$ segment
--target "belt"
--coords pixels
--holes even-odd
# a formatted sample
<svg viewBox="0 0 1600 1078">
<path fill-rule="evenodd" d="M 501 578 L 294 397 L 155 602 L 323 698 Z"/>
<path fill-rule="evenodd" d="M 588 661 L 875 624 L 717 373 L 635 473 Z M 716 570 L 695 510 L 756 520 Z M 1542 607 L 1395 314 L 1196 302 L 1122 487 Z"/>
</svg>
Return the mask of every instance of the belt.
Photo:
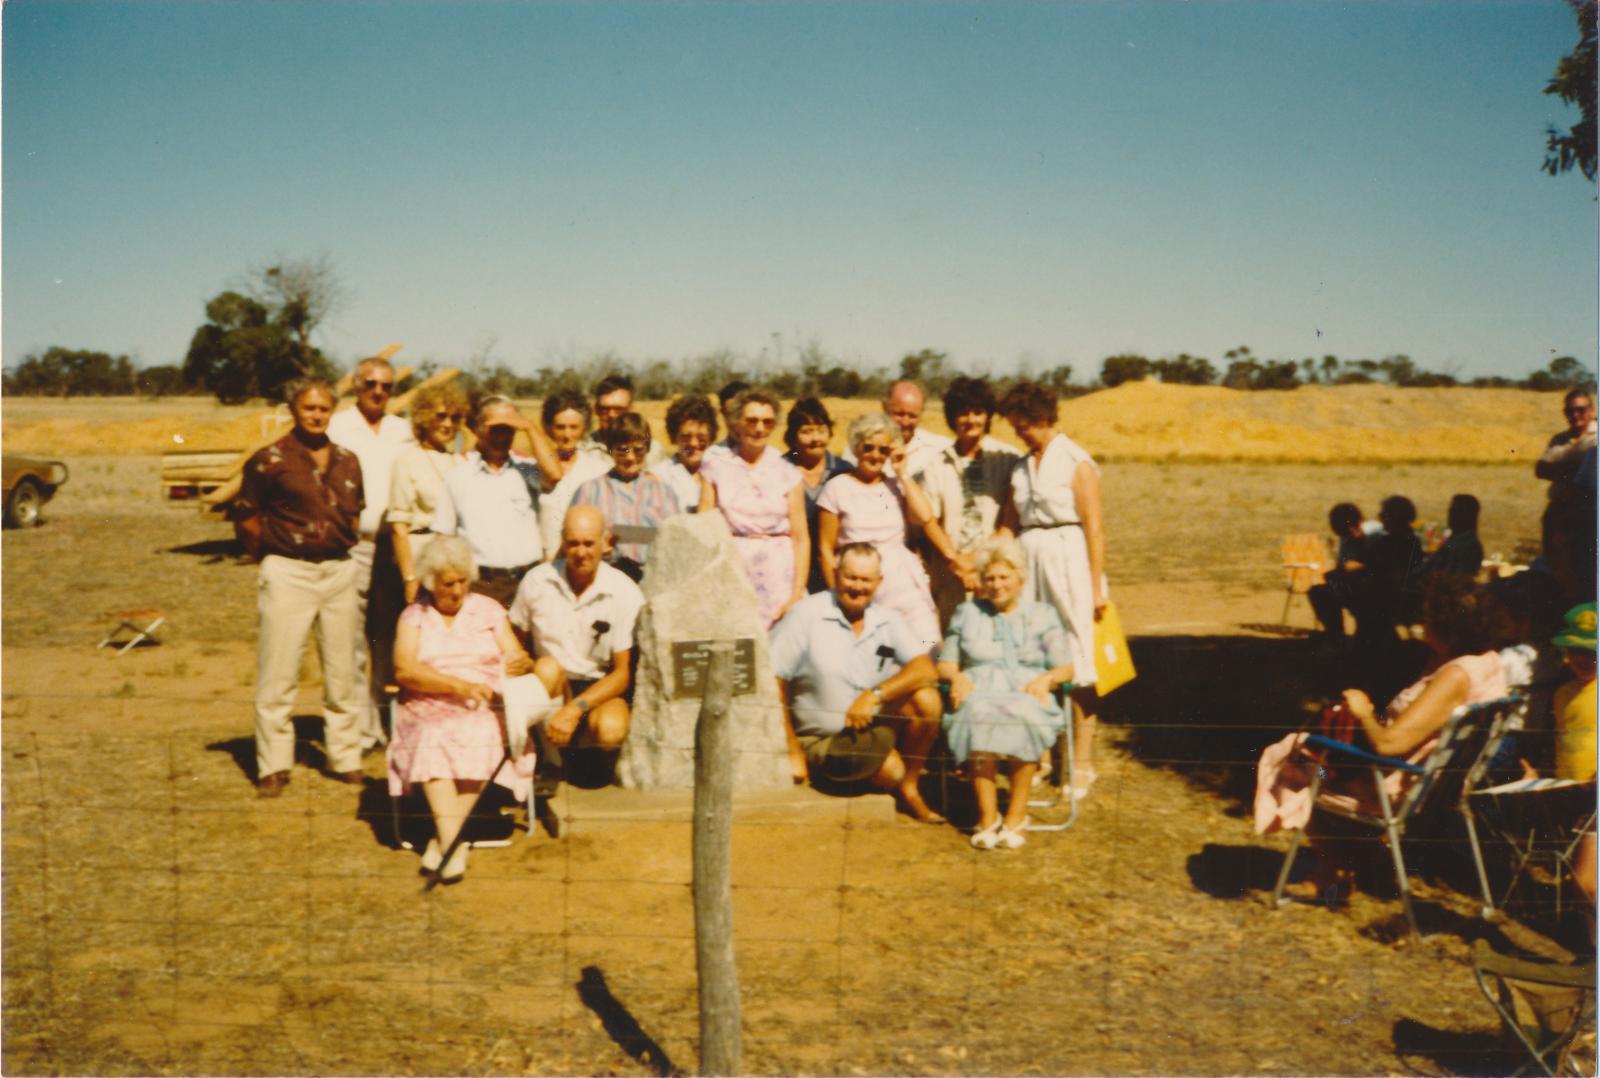
<svg viewBox="0 0 1600 1078">
<path fill-rule="evenodd" d="M 1081 522 L 1073 521 L 1048 524 L 1023 526 L 1022 531 L 1024 532 L 1038 530 L 1051 530 L 1069 527 L 1081 527 Z"/>
<path fill-rule="evenodd" d="M 527 573 L 533 567 L 533 563 L 529 563 L 522 566 L 505 568 L 485 566 L 479 568 L 479 575 L 481 579 L 515 578 L 519 579 Z"/>
</svg>

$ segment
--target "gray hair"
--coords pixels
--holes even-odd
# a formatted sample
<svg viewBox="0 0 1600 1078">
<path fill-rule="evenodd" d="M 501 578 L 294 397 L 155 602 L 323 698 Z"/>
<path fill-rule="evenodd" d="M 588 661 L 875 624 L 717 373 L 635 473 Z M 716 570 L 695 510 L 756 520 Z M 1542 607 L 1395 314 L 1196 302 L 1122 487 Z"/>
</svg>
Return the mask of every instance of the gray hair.
<svg viewBox="0 0 1600 1078">
<path fill-rule="evenodd" d="M 997 535 L 989 538 L 980 543 L 974 550 L 974 569 L 980 575 L 990 566 L 998 562 L 1013 567 L 1024 580 L 1027 576 L 1026 557 L 1019 541 L 1011 536 Z"/>
<path fill-rule="evenodd" d="M 899 427 L 890 417 L 881 412 L 867 412 L 859 416 L 850 423 L 847 432 L 847 440 L 853 454 L 859 457 L 860 445 L 868 438 L 887 433 L 891 439 L 890 446 L 900 446 L 903 440 Z"/>
<path fill-rule="evenodd" d="M 470 582 L 478 580 L 478 573 L 471 547 L 465 539 L 451 535 L 436 535 L 428 544 L 419 557 L 416 565 L 417 575 L 423 587 L 432 591 L 440 572 L 452 571 L 464 574 Z"/>
<path fill-rule="evenodd" d="M 876 546 L 870 543 L 857 541 L 845 544 L 836 551 L 835 562 L 836 568 L 842 568 L 843 562 L 847 556 L 864 556 L 872 558 L 878 565 L 881 574 L 882 555 Z"/>
</svg>

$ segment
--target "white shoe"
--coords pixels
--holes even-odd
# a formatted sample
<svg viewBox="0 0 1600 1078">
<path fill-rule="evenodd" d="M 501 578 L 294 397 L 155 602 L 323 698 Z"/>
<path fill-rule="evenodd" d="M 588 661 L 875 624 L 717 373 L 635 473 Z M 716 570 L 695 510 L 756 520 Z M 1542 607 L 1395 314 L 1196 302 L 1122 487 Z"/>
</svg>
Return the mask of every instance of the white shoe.
<svg viewBox="0 0 1600 1078">
<path fill-rule="evenodd" d="M 1080 801 L 1087 797 L 1097 778 L 1097 772 L 1091 769 L 1080 772 L 1074 772 L 1071 793 L 1073 800 Z"/>
<path fill-rule="evenodd" d="M 976 849 L 986 851 L 994 849 L 999 841 L 1001 830 L 1001 823 L 998 819 L 988 826 L 980 829 L 972 834 L 969 840 L 970 845 Z"/>
<path fill-rule="evenodd" d="M 1018 849 L 1027 843 L 1025 833 L 1026 824 L 1025 822 L 1014 829 L 1002 826 L 995 837 L 995 844 L 996 848 L 1013 849 Z"/>
<path fill-rule="evenodd" d="M 445 864 L 440 874 L 440 882 L 447 885 L 461 882 L 465 874 L 470 846 L 465 842 L 461 842 L 456 848 L 448 863 Z"/>
<path fill-rule="evenodd" d="M 431 873 L 437 870 L 442 862 L 442 851 L 436 838 L 429 840 L 422 855 L 420 867 L 422 873 Z"/>
</svg>

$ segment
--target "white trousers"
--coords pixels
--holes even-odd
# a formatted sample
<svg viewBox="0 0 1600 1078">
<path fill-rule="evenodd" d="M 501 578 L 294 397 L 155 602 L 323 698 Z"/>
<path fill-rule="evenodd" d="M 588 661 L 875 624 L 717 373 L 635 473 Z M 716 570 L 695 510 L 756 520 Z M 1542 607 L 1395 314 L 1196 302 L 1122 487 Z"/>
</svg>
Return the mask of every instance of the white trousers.
<svg viewBox="0 0 1600 1078">
<path fill-rule="evenodd" d="M 363 632 L 357 610 L 357 564 L 351 559 L 313 563 L 270 554 L 260 564 L 258 583 L 259 628 L 255 734 L 258 777 L 291 769 L 294 758 L 293 708 L 306 644 L 314 629 L 323 673 L 325 740 L 329 768 L 336 772 L 359 770 L 361 763 L 359 721 L 361 698 L 356 679 L 354 657 Z"/>
</svg>

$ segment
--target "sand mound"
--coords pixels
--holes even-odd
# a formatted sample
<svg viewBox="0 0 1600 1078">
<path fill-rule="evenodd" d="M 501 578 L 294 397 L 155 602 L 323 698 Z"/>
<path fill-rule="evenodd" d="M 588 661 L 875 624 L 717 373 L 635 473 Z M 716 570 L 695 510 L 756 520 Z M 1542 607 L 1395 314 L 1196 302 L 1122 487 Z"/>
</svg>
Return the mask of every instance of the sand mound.
<svg viewBox="0 0 1600 1078">
<path fill-rule="evenodd" d="M 1349 463 L 1438 462 L 1527 464 L 1537 457 L 1549 435 L 1561 427 L 1560 394 L 1503 389 L 1399 389 L 1383 386 L 1305 387 L 1290 391 L 1258 392 L 1140 382 L 1088 394 L 1063 405 L 1063 427 L 1100 459 L 1138 461 Z M 227 407 L 194 398 L 161 401 L 15 398 L 4 401 L 3 440 L 7 451 L 60 455 L 155 453 L 188 450 L 243 449 L 280 426 L 283 408 Z M 876 402 L 830 399 L 827 404 L 836 421 L 835 451 L 842 449 L 849 419 L 877 407 Z M 643 402 L 640 407 L 658 439 L 665 439 L 665 402 Z M 930 402 L 927 421 L 932 429 L 947 432 L 938 402 Z M 1009 426 L 997 420 L 994 433 L 1014 442 Z M 526 414 L 537 415 L 537 402 L 523 402 Z"/>
</svg>

